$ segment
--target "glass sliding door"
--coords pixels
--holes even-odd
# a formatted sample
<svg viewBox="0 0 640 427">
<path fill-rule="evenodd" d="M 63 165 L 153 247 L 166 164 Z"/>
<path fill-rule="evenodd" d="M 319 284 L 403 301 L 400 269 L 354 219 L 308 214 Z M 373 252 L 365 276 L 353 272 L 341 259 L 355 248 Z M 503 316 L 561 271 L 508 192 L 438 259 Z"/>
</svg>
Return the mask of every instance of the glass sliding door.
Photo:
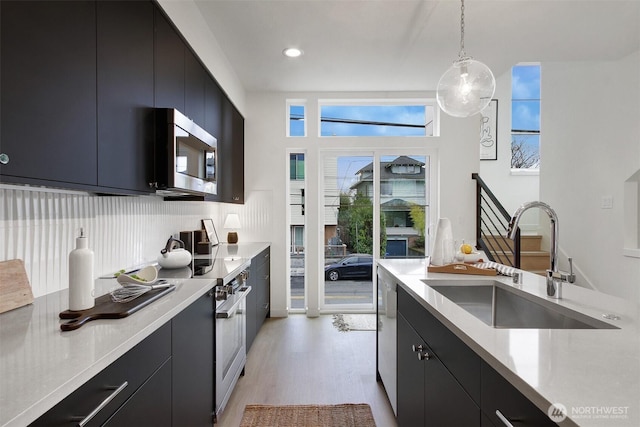
<svg viewBox="0 0 640 427">
<path fill-rule="evenodd" d="M 324 154 L 322 171 L 324 188 L 323 200 L 324 228 L 324 282 L 321 306 L 325 309 L 342 309 L 369 310 L 373 309 L 373 267 L 375 263 L 374 224 L 374 155 L 342 155 Z"/>
</svg>

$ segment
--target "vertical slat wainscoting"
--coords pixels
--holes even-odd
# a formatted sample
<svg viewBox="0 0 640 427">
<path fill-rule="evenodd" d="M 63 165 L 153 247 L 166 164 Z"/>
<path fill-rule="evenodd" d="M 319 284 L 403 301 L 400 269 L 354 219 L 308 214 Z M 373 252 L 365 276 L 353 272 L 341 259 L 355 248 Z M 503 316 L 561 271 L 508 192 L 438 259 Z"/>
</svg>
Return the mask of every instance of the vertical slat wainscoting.
<svg viewBox="0 0 640 427">
<path fill-rule="evenodd" d="M 239 238 L 239 242 L 273 242 L 274 225 L 272 221 L 273 201 L 273 192 L 270 190 L 255 190 L 245 196 L 245 204 L 241 206 L 236 204 L 221 204 L 220 227 L 216 222 L 216 228 L 221 241 L 226 241 L 227 232 L 231 230 L 221 228 L 228 213 L 238 213 L 242 228 L 238 230 Z"/>
<path fill-rule="evenodd" d="M 201 218 L 213 218 L 217 228 L 219 224 L 218 204 L 202 202 L 165 202 L 159 197 L 98 197 L 82 193 L 44 190 L 38 191 L 10 187 L 0 189 L 0 260 L 20 258 L 24 260 L 30 282 L 36 297 L 63 289 L 68 287 L 68 253 L 75 248 L 75 240 L 82 226 L 89 239 L 89 244 L 95 255 L 95 277 L 119 270 L 154 261 L 170 235 L 176 235 L 181 231 L 199 229 Z"/>
</svg>

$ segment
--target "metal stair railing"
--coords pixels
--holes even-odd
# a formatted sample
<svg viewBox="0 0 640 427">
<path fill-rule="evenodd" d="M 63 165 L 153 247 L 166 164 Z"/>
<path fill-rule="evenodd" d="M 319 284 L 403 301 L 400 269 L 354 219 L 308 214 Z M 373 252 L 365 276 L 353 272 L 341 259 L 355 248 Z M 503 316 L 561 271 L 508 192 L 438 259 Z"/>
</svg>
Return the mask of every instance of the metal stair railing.
<svg viewBox="0 0 640 427">
<path fill-rule="evenodd" d="M 511 216 L 477 173 L 473 173 L 472 177 L 476 182 L 476 248 L 484 251 L 490 261 L 494 261 L 502 264 L 511 266 L 516 268 L 520 268 L 521 249 L 520 234 L 519 228 L 513 241 L 507 237 L 507 232 Z"/>
</svg>

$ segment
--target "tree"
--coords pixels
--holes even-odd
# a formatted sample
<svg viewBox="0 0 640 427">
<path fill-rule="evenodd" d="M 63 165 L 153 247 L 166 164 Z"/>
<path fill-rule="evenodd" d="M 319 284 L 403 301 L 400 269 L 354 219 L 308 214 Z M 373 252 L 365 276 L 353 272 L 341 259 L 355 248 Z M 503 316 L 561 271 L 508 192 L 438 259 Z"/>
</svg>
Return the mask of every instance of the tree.
<svg viewBox="0 0 640 427">
<path fill-rule="evenodd" d="M 511 148 L 512 155 L 511 158 L 511 168 L 515 169 L 522 168 L 534 168 L 539 167 L 540 157 L 539 151 L 532 148 L 526 144 L 526 137 L 524 138 L 516 138 L 512 139 Z"/>
<path fill-rule="evenodd" d="M 338 216 L 338 226 L 343 230 L 342 241 L 352 253 L 360 253 L 373 254 L 373 208 L 372 201 L 366 196 L 362 194 L 358 194 L 352 199 L 348 194 L 340 194 L 340 206 Z M 386 218 L 381 214 L 380 221 L 381 236 L 380 241 L 380 252 L 383 256 L 386 251 Z"/>
<path fill-rule="evenodd" d="M 419 237 L 416 241 L 416 245 L 424 248 L 425 242 L 425 225 L 426 219 L 424 206 L 415 203 L 411 203 L 410 210 L 410 216 L 413 223 L 413 227 L 418 231 Z"/>
</svg>

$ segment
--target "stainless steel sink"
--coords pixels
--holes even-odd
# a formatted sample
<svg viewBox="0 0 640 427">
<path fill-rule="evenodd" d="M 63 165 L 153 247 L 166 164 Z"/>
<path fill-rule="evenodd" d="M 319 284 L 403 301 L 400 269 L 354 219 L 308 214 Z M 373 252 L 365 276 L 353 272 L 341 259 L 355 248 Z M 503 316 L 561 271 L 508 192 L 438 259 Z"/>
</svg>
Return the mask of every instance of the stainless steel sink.
<svg viewBox="0 0 640 427">
<path fill-rule="evenodd" d="M 615 326 L 559 305 L 547 303 L 543 300 L 535 301 L 537 298 L 497 281 L 489 280 L 469 280 L 453 281 L 433 280 L 425 279 L 424 283 L 488 325 L 497 328 L 563 329 L 620 329 Z"/>
</svg>

